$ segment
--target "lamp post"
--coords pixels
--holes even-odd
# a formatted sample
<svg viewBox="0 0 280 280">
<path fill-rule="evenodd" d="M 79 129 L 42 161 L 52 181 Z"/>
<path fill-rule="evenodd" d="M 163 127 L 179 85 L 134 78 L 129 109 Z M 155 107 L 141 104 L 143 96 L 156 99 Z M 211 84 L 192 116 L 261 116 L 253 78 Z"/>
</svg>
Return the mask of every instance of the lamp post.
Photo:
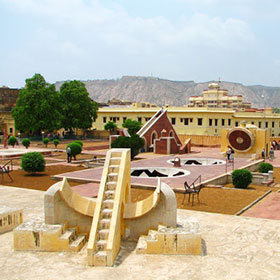
<svg viewBox="0 0 280 280">
<path fill-rule="evenodd" d="M 266 102 L 265 97 L 262 93 L 261 97 L 263 98 L 263 102 L 264 108 L 263 107 L 264 117 L 264 126 L 265 132 L 264 151 L 264 160 L 265 162 L 267 152 L 266 143 L 266 135 L 267 137 L 266 130 L 267 132 L 266 123 L 266 110 L 265 112 Z"/>
<path fill-rule="evenodd" d="M 41 132 L 42 136 L 42 141 L 44 138 L 44 131 Z"/>
</svg>

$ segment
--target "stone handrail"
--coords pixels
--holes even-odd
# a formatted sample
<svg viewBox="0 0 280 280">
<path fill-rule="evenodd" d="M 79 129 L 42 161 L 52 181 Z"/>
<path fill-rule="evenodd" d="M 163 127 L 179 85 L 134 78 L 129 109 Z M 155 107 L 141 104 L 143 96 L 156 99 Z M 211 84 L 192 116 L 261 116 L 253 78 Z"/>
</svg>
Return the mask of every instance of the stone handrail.
<svg viewBox="0 0 280 280">
<path fill-rule="evenodd" d="M 160 182 L 159 180 L 157 187 L 153 193 L 148 197 L 140 201 L 139 201 L 132 203 L 127 203 L 125 204 L 124 213 L 124 219 L 132 219 L 140 217 L 144 215 L 156 207 L 157 203 L 159 202 L 160 194 Z"/>
<path fill-rule="evenodd" d="M 59 191 L 61 196 L 68 206 L 76 211 L 81 214 L 92 217 L 94 213 L 96 204 L 95 199 L 93 199 L 79 195 L 79 194 L 72 190 L 66 178 L 67 177 L 64 177 Z"/>
</svg>

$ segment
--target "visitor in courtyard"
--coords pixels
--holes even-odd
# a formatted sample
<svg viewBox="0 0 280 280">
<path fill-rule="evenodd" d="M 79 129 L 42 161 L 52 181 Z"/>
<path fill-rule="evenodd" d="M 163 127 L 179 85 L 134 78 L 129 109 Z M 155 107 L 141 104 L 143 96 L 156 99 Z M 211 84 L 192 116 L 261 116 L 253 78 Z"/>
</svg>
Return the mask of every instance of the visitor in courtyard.
<svg viewBox="0 0 280 280">
<path fill-rule="evenodd" d="M 272 145 L 271 148 L 269 152 L 269 158 L 272 162 L 274 158 L 274 150 Z"/>
<path fill-rule="evenodd" d="M 227 157 L 228 161 L 233 161 L 234 157 L 233 158 L 234 154 L 234 150 L 229 146 L 228 145 Z"/>
<path fill-rule="evenodd" d="M 72 155 L 71 148 L 69 145 L 66 150 L 67 156 L 67 162 L 70 163 L 72 159 Z"/>
<path fill-rule="evenodd" d="M 263 149 L 261 154 L 263 159 L 265 159 L 265 149 Z"/>
<path fill-rule="evenodd" d="M 272 145 L 274 150 L 276 150 L 278 145 L 276 141 L 274 140 L 273 139 Z"/>
</svg>

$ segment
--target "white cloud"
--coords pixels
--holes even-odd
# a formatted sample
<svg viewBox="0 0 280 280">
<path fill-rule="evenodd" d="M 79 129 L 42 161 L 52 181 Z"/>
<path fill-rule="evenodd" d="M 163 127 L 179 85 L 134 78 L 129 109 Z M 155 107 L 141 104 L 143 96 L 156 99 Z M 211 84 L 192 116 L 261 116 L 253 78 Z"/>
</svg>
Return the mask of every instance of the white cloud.
<svg viewBox="0 0 280 280">
<path fill-rule="evenodd" d="M 145 45 L 149 47 L 154 45 L 161 44 L 168 47 L 180 44 L 187 45 L 199 45 L 229 49 L 240 49 L 241 46 L 246 48 L 246 44 L 252 42 L 254 36 L 248 24 L 241 20 L 230 18 L 224 20 L 218 17 L 211 18 L 203 14 L 195 14 L 190 19 L 181 21 L 178 25 L 162 17 L 142 18 L 140 17 L 132 18 L 122 10 L 111 9 L 103 7 L 98 1 L 66 0 L 43 0 L 39 1 L 33 0 L 11 0 L 6 3 L 21 13 L 28 14 L 40 20 L 43 18 L 48 21 L 49 27 L 53 29 L 66 28 L 65 33 L 69 32 L 68 39 L 72 35 L 79 37 L 94 37 L 111 46 L 117 45 L 121 45 L 138 49 L 142 52 Z M 209 0 L 206 2 L 213 2 L 213 0 Z M 71 32 L 67 29 L 71 28 Z"/>
<path fill-rule="evenodd" d="M 201 81 L 206 76 L 213 80 L 212 73 L 213 66 L 218 60 L 220 75 L 226 71 L 230 72 L 234 64 L 246 63 L 247 53 L 253 53 L 258 54 L 257 46 L 265 46 L 255 35 L 250 21 L 232 14 L 209 13 L 205 10 L 199 10 L 187 17 L 179 17 L 175 20 L 166 16 L 133 16 L 119 5 L 107 6 L 101 1 L 63 0 L 0 0 L 15 18 L 23 21 L 27 18 L 33 24 L 31 29 L 29 25 L 26 31 L 30 34 L 25 42 L 21 42 L 22 49 L 17 52 L 26 59 L 19 59 L 18 63 L 23 70 L 25 62 L 29 60 L 28 71 L 40 72 L 49 74 L 53 81 L 68 78 L 91 78 L 103 76 L 104 78 L 121 77 L 124 73 L 134 75 L 153 74 L 172 78 L 176 77 L 190 79 L 197 76 Z M 205 5 L 216 7 L 225 1 L 217 0 L 202 0 Z M 202 5 L 200 1 L 184 0 L 195 5 Z M 244 0 L 247 8 L 251 0 Z M 251 68 L 253 59 L 247 63 Z M 236 0 L 237 5 L 241 5 L 241 0 Z M 234 0 L 229 0 L 229 4 L 233 5 Z M 203 76 L 202 71 L 209 73 Z M 9 57 L 13 57 L 12 53 Z"/>
</svg>

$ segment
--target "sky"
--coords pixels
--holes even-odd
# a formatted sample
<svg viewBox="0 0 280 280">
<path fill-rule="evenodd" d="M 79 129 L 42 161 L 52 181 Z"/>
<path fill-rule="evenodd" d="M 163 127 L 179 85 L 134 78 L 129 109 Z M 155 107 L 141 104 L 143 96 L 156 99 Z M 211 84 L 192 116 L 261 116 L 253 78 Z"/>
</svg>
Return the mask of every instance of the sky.
<svg viewBox="0 0 280 280">
<path fill-rule="evenodd" d="M 280 0 L 275 0 L 0 0 L 0 85 L 15 88 L 23 87 L 26 79 L 31 77 L 36 73 L 42 74 L 48 83 L 54 83 L 58 81 L 75 80 L 118 79 L 125 75 L 134 76 L 152 76 L 170 80 L 203 82 L 218 79 L 250 85 L 280 86 Z"/>
</svg>

